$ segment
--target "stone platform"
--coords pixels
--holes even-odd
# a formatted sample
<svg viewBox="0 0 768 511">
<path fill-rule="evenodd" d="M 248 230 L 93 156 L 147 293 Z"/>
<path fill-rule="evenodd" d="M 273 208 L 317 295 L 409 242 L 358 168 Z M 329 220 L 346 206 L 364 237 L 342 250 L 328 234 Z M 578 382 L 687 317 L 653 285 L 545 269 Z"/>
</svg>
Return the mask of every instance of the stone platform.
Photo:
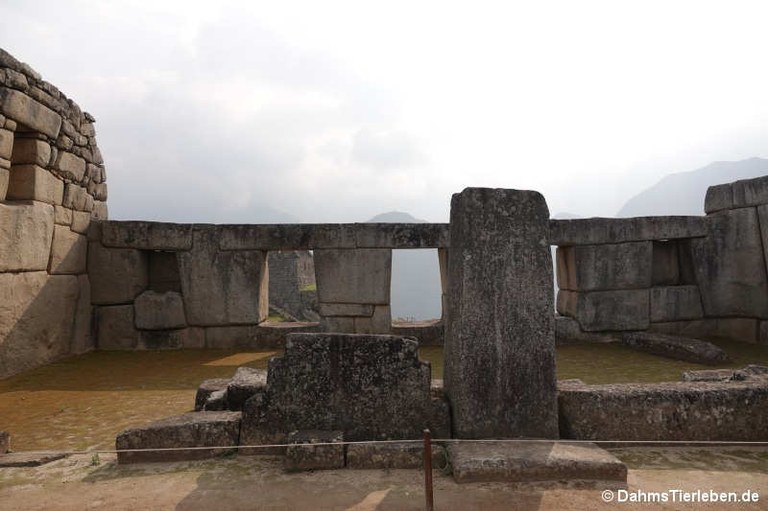
<svg viewBox="0 0 768 511">
<path fill-rule="evenodd" d="M 626 484 L 627 478 L 627 467 L 613 455 L 591 443 L 578 443 L 543 441 L 539 442 L 520 440 L 522 441 L 478 442 L 471 442 L 448 444 L 448 454 L 454 478 L 459 483 L 496 482 L 556 482 L 573 483 L 610 482 Z"/>
</svg>

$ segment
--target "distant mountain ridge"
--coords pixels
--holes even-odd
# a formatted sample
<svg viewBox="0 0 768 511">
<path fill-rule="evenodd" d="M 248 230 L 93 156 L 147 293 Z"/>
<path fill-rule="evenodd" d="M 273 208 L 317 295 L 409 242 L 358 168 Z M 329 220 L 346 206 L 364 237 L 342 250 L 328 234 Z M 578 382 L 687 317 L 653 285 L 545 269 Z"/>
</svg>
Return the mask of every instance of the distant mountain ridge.
<svg viewBox="0 0 768 511">
<path fill-rule="evenodd" d="M 724 161 L 714 162 L 702 168 L 691 171 L 671 174 L 663 178 L 657 183 L 629 199 L 616 215 L 618 217 L 654 216 L 659 215 L 704 215 L 704 200 L 707 188 L 713 185 L 768 175 L 768 159 L 755 157 L 739 161 Z"/>
</svg>

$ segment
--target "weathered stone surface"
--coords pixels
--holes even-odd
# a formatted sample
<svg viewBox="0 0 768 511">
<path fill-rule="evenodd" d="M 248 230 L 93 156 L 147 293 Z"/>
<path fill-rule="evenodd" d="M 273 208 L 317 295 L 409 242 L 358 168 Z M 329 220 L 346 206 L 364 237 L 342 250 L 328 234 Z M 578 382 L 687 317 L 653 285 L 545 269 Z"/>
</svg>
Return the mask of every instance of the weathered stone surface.
<svg viewBox="0 0 768 511">
<path fill-rule="evenodd" d="M 649 332 L 633 332 L 623 334 L 622 339 L 624 344 L 634 349 L 670 358 L 708 365 L 717 365 L 730 362 L 729 356 L 722 349 L 711 343 L 697 339 Z"/>
<path fill-rule="evenodd" d="M 323 249 L 314 251 L 315 272 L 317 283 L 318 299 L 320 303 L 375 304 L 389 305 L 390 300 L 391 276 L 391 249 L 365 249 L 345 250 Z"/>
<path fill-rule="evenodd" d="M 146 289 L 148 284 L 148 267 L 146 254 L 134 249 L 117 249 L 105 248 L 98 242 L 90 242 L 88 252 L 88 272 L 90 277 L 92 298 L 94 304 L 116 304 L 133 302 L 136 296 Z"/>
<path fill-rule="evenodd" d="M 698 319 L 703 317 L 703 311 L 698 286 L 673 286 L 669 287 L 655 287 L 650 290 L 650 318 L 651 322 L 663 322 Z"/>
<path fill-rule="evenodd" d="M 245 402 L 256 393 L 265 393 L 267 385 L 267 371 L 263 369 L 259 369 L 247 367 L 239 367 L 232 378 L 227 387 L 227 406 L 232 411 L 241 411 Z"/>
<path fill-rule="evenodd" d="M 694 216 L 664 216 L 662 217 L 609 218 L 597 218 L 566 220 L 550 220 L 549 241 L 551 245 L 563 246 L 580 245 L 589 245 L 638 241 L 666 240 L 707 236 L 706 218 Z"/>
<path fill-rule="evenodd" d="M 268 310 L 268 278 L 265 252 L 257 251 L 219 251 L 218 246 L 218 232 L 213 229 L 202 229 L 194 232 L 194 244 L 192 250 L 180 253 L 178 259 L 187 320 L 190 325 L 208 326 L 238 324 L 256 324 L 266 319 Z"/>
<path fill-rule="evenodd" d="M 443 320 L 425 320 L 427 321 L 409 322 L 392 322 L 392 334 L 394 335 L 414 338 L 418 341 L 420 346 L 442 346 L 444 343 L 444 324 Z"/>
<path fill-rule="evenodd" d="M 20 123 L 55 139 L 58 135 L 61 127 L 61 117 L 55 112 L 21 92 L 4 87 L 0 87 L 0 111 L 6 116 Z"/>
<path fill-rule="evenodd" d="M 598 482 L 613 481 L 625 483 L 627 479 L 627 467 L 613 455 L 593 444 L 558 442 L 539 442 L 511 441 L 513 442 L 453 443 L 448 445 L 448 454 L 454 477 L 457 483 L 584 481 Z"/>
<path fill-rule="evenodd" d="M 85 174 L 86 164 L 85 160 L 69 152 L 63 151 L 59 151 L 54 167 L 62 177 L 78 182 L 82 181 Z"/>
<path fill-rule="evenodd" d="M 86 261 L 88 244 L 86 236 L 72 232 L 69 227 L 60 225 L 55 225 L 48 272 L 52 274 L 82 274 L 86 272 Z"/>
<path fill-rule="evenodd" d="M 355 333 L 355 319 L 351 317 L 328 316 L 330 317 L 321 317 L 320 325 L 321 331 L 325 332 L 348 333 Z"/>
<path fill-rule="evenodd" d="M 35 165 L 14 165 L 11 170 L 8 188 L 6 195 L 7 199 L 12 200 L 34 200 L 51 204 L 62 205 L 64 190 L 64 183 L 46 170 Z"/>
<path fill-rule="evenodd" d="M 224 411 L 228 410 L 227 405 L 227 394 L 226 389 L 214 391 L 210 394 L 205 401 L 202 410 L 207 411 Z"/>
<path fill-rule="evenodd" d="M 678 245 L 678 241 L 654 241 L 652 244 L 652 286 L 675 286 L 680 284 L 680 271 Z"/>
<path fill-rule="evenodd" d="M 682 374 L 681 380 L 687 382 L 725 382 L 734 380 L 735 371 L 732 369 L 715 369 L 711 370 L 700 370 L 684 371 Z"/>
<path fill-rule="evenodd" d="M 7 453 L 10 449 L 10 434 L 4 431 L 0 431 L 0 455 Z"/>
<path fill-rule="evenodd" d="M 448 246 L 449 225 L 441 224 L 409 223 L 357 223 L 355 227 L 355 239 L 357 248 L 436 248 Z"/>
<path fill-rule="evenodd" d="M 559 344 L 578 343 L 582 342 L 599 343 L 620 342 L 621 338 L 619 333 L 598 333 L 582 331 L 577 320 L 569 317 L 557 315 L 555 319 L 556 342 Z"/>
<path fill-rule="evenodd" d="M 239 442 L 240 412 L 193 412 L 151 423 L 143 427 L 126 429 L 117 436 L 116 447 L 117 451 L 135 449 L 179 449 L 167 451 L 118 452 L 118 464 L 153 462 L 161 462 L 212 458 L 234 452 Z M 209 449 L 183 449 L 190 447 L 217 447 Z"/>
<path fill-rule="evenodd" d="M 319 303 L 319 311 L 322 316 L 358 316 L 371 317 L 373 314 L 374 306 L 371 304 L 343 303 Z"/>
<path fill-rule="evenodd" d="M 291 333 L 310 332 L 320 331 L 319 325 L 315 323 L 269 323 L 265 322 L 258 325 L 242 326 L 206 327 L 206 348 L 211 349 L 258 349 L 281 348 L 285 346 L 287 335 Z"/>
<path fill-rule="evenodd" d="M 284 461 L 284 469 L 289 472 L 344 468 L 345 463 L 343 439 L 343 432 L 336 431 L 303 430 L 290 433 L 288 437 L 288 443 L 293 445 L 287 446 Z M 337 444 L 335 445 L 314 445 L 316 444 Z"/>
<path fill-rule="evenodd" d="M 64 225 L 70 227 L 72 223 L 72 215 L 73 211 L 62 206 L 54 206 L 54 220 L 55 224 L 60 225 Z"/>
<path fill-rule="evenodd" d="M 733 208 L 740 208 L 768 204 L 768 176 L 763 176 L 755 178 L 737 181 L 731 184 L 733 193 Z"/>
<path fill-rule="evenodd" d="M 40 366 L 64 356 L 69 353 L 73 332 L 73 326 L 79 289 L 77 277 L 60 275 L 50 276 L 44 271 L 38 272 L 0 273 L 0 379 Z"/>
<path fill-rule="evenodd" d="M 24 451 L 26 452 L 9 453 L 0 457 L 0 468 L 9 468 L 36 467 L 67 457 L 67 452 L 51 451 Z"/>
<path fill-rule="evenodd" d="M 162 250 L 191 250 L 193 224 L 181 224 L 154 222 L 132 221 L 108 221 L 103 224 L 103 234 L 102 241 L 105 246 L 117 248 L 128 248 Z"/>
<path fill-rule="evenodd" d="M 135 329 L 134 322 L 134 310 L 132 305 L 119 305 L 117 306 L 105 306 L 97 307 L 95 311 L 96 325 L 96 345 L 99 350 L 135 350 L 138 344 L 139 332 Z"/>
<path fill-rule="evenodd" d="M 204 333 L 202 329 L 182 328 L 183 329 L 163 330 L 140 330 L 137 349 L 156 350 L 169 350 L 186 348 L 190 344 L 202 345 Z"/>
<path fill-rule="evenodd" d="M 750 343 L 758 342 L 759 320 L 752 318 L 706 318 L 697 320 L 656 323 L 650 325 L 651 330 L 659 332 L 691 337 L 714 337 Z"/>
<path fill-rule="evenodd" d="M 431 427 L 430 364 L 418 360 L 416 340 L 379 335 L 306 334 L 290 334 L 284 355 L 270 360 L 267 391 L 263 396 L 258 393 L 248 400 L 243 410 L 243 436 L 247 444 L 269 444 L 284 440 L 288 432 L 305 429 L 340 430 L 348 441 L 421 438 L 423 429 Z"/>
<path fill-rule="evenodd" d="M 231 379 L 223 378 L 204 380 L 199 386 L 196 393 L 194 411 L 201 411 L 205 405 L 207 400 L 214 392 L 221 391 L 226 391 L 228 385 Z"/>
<path fill-rule="evenodd" d="M 70 227 L 72 231 L 78 233 L 83 234 L 87 234 L 90 224 L 91 219 L 91 215 L 87 212 L 76 211 L 72 211 L 72 221 Z"/>
<path fill-rule="evenodd" d="M 353 332 L 363 334 L 390 334 L 392 329 L 392 324 L 390 308 L 388 305 L 376 305 L 373 309 L 373 315 L 369 317 L 354 317 L 354 327 Z"/>
<path fill-rule="evenodd" d="M 73 336 L 70 351 L 73 354 L 80 354 L 92 351 L 95 347 L 95 338 L 92 332 L 92 320 L 93 310 L 91 302 L 90 289 L 90 282 L 87 275 L 78 275 L 78 282 L 79 291 L 75 315 Z"/>
<path fill-rule="evenodd" d="M 48 142 L 34 138 L 23 138 L 19 137 L 15 142 L 13 149 L 12 161 L 14 165 L 26 164 L 35 165 L 41 167 L 48 167 L 51 156 L 51 147 Z"/>
<path fill-rule="evenodd" d="M 63 200 L 63 204 L 65 207 L 79 211 L 84 211 L 89 212 L 93 210 L 94 204 L 93 197 L 90 196 L 85 188 L 68 182 L 64 188 Z"/>
<path fill-rule="evenodd" d="M 136 297 L 134 303 L 136 327 L 140 329 L 151 330 L 161 330 L 182 328 L 186 326 L 186 321 L 182 297 L 179 293 L 173 292 L 167 292 L 161 293 L 153 291 L 146 291 Z"/>
<path fill-rule="evenodd" d="M 511 190 L 469 188 L 453 196 L 451 204 L 451 247 L 448 255 L 449 285 L 449 306 L 445 345 L 445 389 L 451 403 L 453 434 L 459 438 L 557 437 L 557 419 L 554 358 L 555 340 L 552 295 L 552 261 L 548 238 L 549 214 L 545 200 L 539 193 Z"/>
<path fill-rule="evenodd" d="M 93 209 L 91 215 L 93 220 L 108 220 L 108 207 L 106 202 L 94 200 Z"/>
<path fill-rule="evenodd" d="M 181 292 L 181 283 L 179 271 L 179 267 L 176 252 L 160 251 L 151 251 L 149 254 L 149 282 L 151 291 L 164 292 L 170 291 Z"/>
<path fill-rule="evenodd" d="M 10 171 L 5 168 L 0 168 L 0 201 L 4 201 L 6 198 L 7 191 L 10 179 Z"/>
<path fill-rule="evenodd" d="M 0 158 L 10 160 L 14 151 L 14 134 L 12 131 L 4 129 L 0 129 Z"/>
<path fill-rule="evenodd" d="M 573 382 L 559 384 L 559 401 L 561 437 L 580 440 L 733 441 L 768 441 L 768 383 L 759 380 L 737 382 L 696 382 L 641 384 L 586 385 Z"/>
<path fill-rule="evenodd" d="M 705 315 L 711 317 L 747 317 L 768 318 L 768 278 L 766 270 L 757 211 L 753 208 L 744 208 L 717 213 L 709 216 L 709 236 L 692 242 L 693 257 L 696 262 L 696 274 L 702 298 Z"/>
<path fill-rule="evenodd" d="M 709 187 L 706 192 L 704 209 L 706 214 L 708 214 L 723 210 L 734 208 L 733 191 L 731 184 L 727 184 L 722 184 Z"/>
<path fill-rule="evenodd" d="M 563 267 L 566 278 L 558 282 L 559 288 L 564 289 L 585 291 L 647 288 L 651 286 L 652 266 L 652 242 L 633 242 L 631 243 L 576 246 L 557 249 L 562 253 L 559 264 Z"/>
<path fill-rule="evenodd" d="M 0 204 L 0 272 L 45 270 L 48 266 L 48 261 L 52 243 L 54 227 L 54 211 L 52 206 L 37 202 Z"/>
<path fill-rule="evenodd" d="M 347 446 L 346 463 L 347 468 L 354 469 L 421 469 L 424 465 L 424 449 L 423 442 L 374 444 L 351 444 Z M 434 469 L 443 469 L 446 465 L 445 451 L 441 445 L 432 444 L 432 465 Z"/>
<path fill-rule="evenodd" d="M 592 332 L 603 331 L 643 330 L 649 327 L 649 290 L 625 290 L 584 292 L 564 291 L 558 291 L 557 312 L 563 315 L 575 318 L 583 331 Z"/>
</svg>

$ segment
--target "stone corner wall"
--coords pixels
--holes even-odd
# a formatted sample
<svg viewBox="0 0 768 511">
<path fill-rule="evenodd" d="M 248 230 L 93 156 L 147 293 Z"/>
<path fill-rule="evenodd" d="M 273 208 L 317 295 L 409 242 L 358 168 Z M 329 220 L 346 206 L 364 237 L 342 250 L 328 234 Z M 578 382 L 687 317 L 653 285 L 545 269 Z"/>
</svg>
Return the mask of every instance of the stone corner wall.
<svg viewBox="0 0 768 511">
<path fill-rule="evenodd" d="M 104 163 L 96 142 L 93 118 L 28 66 L 0 48 L 0 379 L 70 354 L 92 350 L 90 286 L 86 270 L 87 244 L 86 234 L 91 220 L 107 219 Z"/>
</svg>

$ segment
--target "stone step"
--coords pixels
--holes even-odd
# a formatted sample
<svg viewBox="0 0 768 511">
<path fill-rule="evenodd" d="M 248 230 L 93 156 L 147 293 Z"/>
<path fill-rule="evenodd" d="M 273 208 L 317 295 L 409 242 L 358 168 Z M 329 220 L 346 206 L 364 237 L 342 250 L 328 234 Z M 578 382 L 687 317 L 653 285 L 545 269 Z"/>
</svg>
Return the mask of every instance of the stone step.
<svg viewBox="0 0 768 511">
<path fill-rule="evenodd" d="M 448 445 L 448 454 L 454 478 L 459 483 L 494 482 L 575 482 L 610 481 L 625 484 L 627 479 L 627 467 L 613 455 L 591 443 L 575 443 L 571 442 L 510 440 L 494 442 L 459 442 Z"/>
</svg>

